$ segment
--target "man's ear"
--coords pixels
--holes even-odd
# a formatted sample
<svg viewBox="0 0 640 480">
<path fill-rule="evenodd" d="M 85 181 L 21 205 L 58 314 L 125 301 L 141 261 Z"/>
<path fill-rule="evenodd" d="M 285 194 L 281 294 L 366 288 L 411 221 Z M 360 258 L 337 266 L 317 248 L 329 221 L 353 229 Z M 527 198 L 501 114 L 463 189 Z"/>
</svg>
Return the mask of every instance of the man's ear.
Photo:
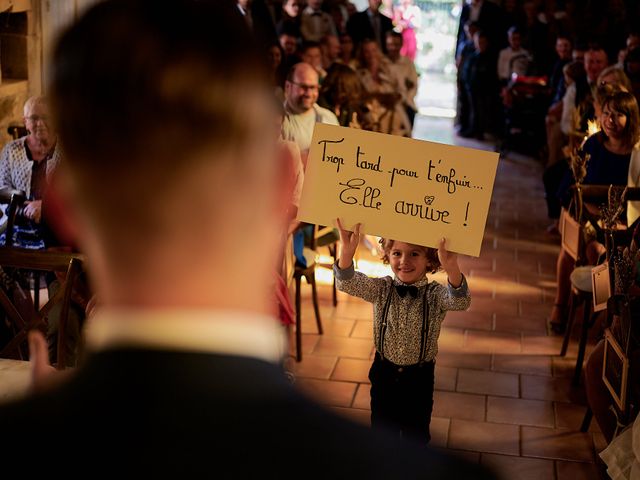
<svg viewBox="0 0 640 480">
<path fill-rule="evenodd" d="M 43 217 L 61 243 L 66 246 L 70 246 L 76 249 L 80 231 L 78 217 L 75 204 L 71 199 L 71 193 L 68 187 L 68 179 L 64 173 L 56 171 L 52 177 L 47 189 L 43 202 Z"/>
</svg>

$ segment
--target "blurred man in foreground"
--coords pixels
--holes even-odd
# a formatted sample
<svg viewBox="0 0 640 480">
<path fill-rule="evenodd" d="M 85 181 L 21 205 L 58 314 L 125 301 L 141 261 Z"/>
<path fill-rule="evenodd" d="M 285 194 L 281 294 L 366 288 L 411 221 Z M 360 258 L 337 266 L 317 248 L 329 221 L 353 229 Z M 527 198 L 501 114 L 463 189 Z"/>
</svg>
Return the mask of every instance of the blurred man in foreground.
<svg viewBox="0 0 640 480">
<path fill-rule="evenodd" d="M 271 314 L 273 257 L 284 223 L 290 189 L 273 133 L 273 98 L 242 18 L 219 3 L 190 0 L 113 0 L 98 4 L 62 37 L 55 51 L 51 99 L 66 159 L 61 195 L 78 227 L 78 233 L 101 303 L 87 328 L 87 359 L 68 379 L 20 402 L 0 408 L 0 430 L 11 443 L 2 447 L 5 458 L 25 466 L 24 457 L 39 459 L 28 464 L 29 474 L 48 472 L 64 461 L 86 476 L 152 476 L 267 478 L 486 478 L 484 472 L 457 459 L 394 441 L 334 416 L 297 393 L 288 383 L 280 367 L 282 332 Z M 212 31 L 209 20 L 214 16 L 224 20 Z M 43 339 L 32 336 L 33 347 Z"/>
</svg>

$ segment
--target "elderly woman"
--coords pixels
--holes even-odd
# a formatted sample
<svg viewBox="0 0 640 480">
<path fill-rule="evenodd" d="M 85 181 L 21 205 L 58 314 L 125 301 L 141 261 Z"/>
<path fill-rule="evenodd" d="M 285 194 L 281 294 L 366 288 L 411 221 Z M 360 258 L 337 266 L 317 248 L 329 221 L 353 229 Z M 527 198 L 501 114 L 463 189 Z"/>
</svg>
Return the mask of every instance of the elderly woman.
<svg viewBox="0 0 640 480">
<path fill-rule="evenodd" d="M 24 120 L 28 132 L 27 136 L 10 142 L 4 147 L 0 156 L 0 187 L 7 187 L 24 191 L 27 199 L 22 215 L 29 220 L 26 230 L 31 229 L 32 233 L 28 235 L 20 235 L 20 229 L 17 233 L 17 246 L 32 248 L 45 248 L 40 229 L 42 210 L 42 200 L 51 176 L 60 161 L 60 151 L 57 145 L 56 135 L 49 121 L 49 110 L 45 98 L 41 96 L 36 96 L 28 99 L 24 106 Z"/>
</svg>

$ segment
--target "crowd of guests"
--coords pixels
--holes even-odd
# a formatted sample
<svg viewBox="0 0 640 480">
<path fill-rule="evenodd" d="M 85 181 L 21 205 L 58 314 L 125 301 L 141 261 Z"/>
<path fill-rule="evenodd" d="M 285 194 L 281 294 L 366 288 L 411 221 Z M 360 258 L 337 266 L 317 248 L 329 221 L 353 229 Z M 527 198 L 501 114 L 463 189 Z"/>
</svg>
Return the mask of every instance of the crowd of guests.
<svg viewBox="0 0 640 480">
<path fill-rule="evenodd" d="M 282 117 L 278 124 L 282 142 L 292 160 L 295 187 L 291 208 L 290 238 L 284 238 L 283 274 L 276 279 L 281 291 L 291 284 L 295 266 L 308 267 L 314 261 L 315 253 L 307 250 L 314 245 L 313 226 L 300 224 L 293 220 L 299 204 L 303 178 L 315 124 L 323 123 L 410 137 L 417 109 L 415 99 L 418 83 L 418 75 L 413 61 L 417 48 L 414 29 L 419 25 L 420 11 L 410 0 L 403 0 L 398 6 L 388 1 L 384 6 L 381 0 L 369 0 L 367 9 L 358 13 L 351 2 L 310 0 L 305 6 L 300 0 L 284 0 L 280 8 L 267 9 L 263 3 L 238 1 L 237 5 L 249 25 L 266 46 L 276 102 L 282 105 Z M 280 311 L 286 324 L 291 322 L 291 309 L 284 294 L 279 296 Z M 338 241 L 337 229 L 320 239 L 320 244 Z"/>
<path fill-rule="evenodd" d="M 317 120 L 347 126 L 357 126 L 365 129 L 397 135 L 410 136 L 416 111 L 415 98 L 418 82 L 418 75 L 413 62 L 417 49 L 415 30 L 420 23 L 420 9 L 410 0 L 404 0 L 396 5 L 388 1 L 384 6 L 382 0 L 369 0 L 367 9 L 359 13 L 349 1 L 310 0 L 305 4 L 300 0 L 284 0 L 282 4 L 240 0 L 237 6 L 266 46 L 271 65 L 274 88 L 285 105 L 287 116 L 301 114 L 297 99 L 313 100 Z M 301 85 L 297 78 L 300 62 L 313 67 L 317 81 Z M 309 146 L 303 142 L 299 145 L 303 151 Z M 313 123 L 310 119 L 308 123 L 312 131 Z M 290 123 L 285 119 L 285 128 Z"/>
<path fill-rule="evenodd" d="M 569 160 L 577 149 L 589 155 L 583 183 L 640 186 L 639 165 L 640 115 L 638 105 L 640 90 L 640 35 L 629 21 L 636 13 L 621 2 L 609 2 L 611 15 L 603 17 L 591 9 L 598 2 L 564 2 L 471 0 L 463 4 L 456 53 L 459 86 L 457 124 L 459 135 L 482 138 L 503 135 L 506 117 L 517 107 L 512 97 L 514 84 L 524 78 L 543 78 L 545 115 L 537 120 L 543 124 L 546 166 L 544 181 L 552 234 L 562 207 L 569 207 L 572 176 Z M 261 39 L 269 62 L 274 98 L 280 112 L 276 133 L 291 160 L 291 181 L 294 185 L 289 234 L 303 230 L 294 220 L 315 123 L 322 123 L 352 127 L 410 137 L 417 109 L 415 102 L 418 77 L 413 61 L 417 50 L 415 29 L 419 24 L 420 12 L 410 0 L 402 0 L 398 5 L 380 0 L 368 0 L 368 8 L 361 13 L 347 0 L 283 0 L 282 5 L 257 1 L 237 0 L 237 7 L 249 28 Z M 29 135 L 5 145 L 0 160 L 0 186 L 24 191 L 27 200 L 21 213 L 24 221 L 13 243 L 31 248 L 47 248 L 59 245 L 59 240 L 47 228 L 42 203 L 60 157 L 56 134 L 50 123 L 46 98 L 36 96 L 25 103 L 24 120 Z M 557 262 L 557 292 L 549 324 L 557 334 L 565 331 L 569 309 L 570 276 L 575 261 L 562 249 Z M 603 240 L 594 235 L 586 242 L 585 259 L 592 264 L 600 262 L 604 253 Z M 595 412 L 604 434 L 611 439 L 611 419 Z M 280 297 L 283 316 L 292 317 L 284 296 Z M 296 262 L 307 262 L 301 252 L 293 252 Z M 598 392 L 591 387 L 590 402 L 597 403 Z M 283 251 L 292 245 L 288 235 L 283 240 Z M 637 219 L 637 215 L 629 217 L 629 229 Z M 590 121 L 595 127 L 595 134 L 586 129 Z M 293 265 L 282 276 L 290 277 Z"/>
<path fill-rule="evenodd" d="M 580 220 L 572 187 L 574 183 L 640 187 L 640 116 L 638 104 L 640 92 L 640 34 L 637 30 L 638 7 L 630 2 L 516 1 L 491 2 L 487 0 L 470 0 L 463 5 L 456 54 L 459 95 L 457 118 L 458 133 L 465 137 L 506 139 L 518 110 L 530 107 L 519 103 L 516 94 L 524 91 L 535 104 L 537 114 L 526 118 L 519 128 L 537 133 L 538 149 L 534 153 L 544 159 L 545 169 L 543 177 L 550 224 L 547 233 L 557 236 L 559 242 L 558 219 L 563 208 Z M 600 341 L 587 361 L 586 387 L 589 404 L 608 442 L 622 426 L 610 407 L 612 400 L 602 380 L 604 342 Z M 565 333 L 571 308 L 571 275 L 577 263 L 575 257 L 562 247 L 557 260 L 557 292 L 549 317 L 550 331 L 559 334 Z M 607 251 L 601 227 L 582 223 L 580 264 L 597 265 L 612 255 L 621 255 L 619 251 Z M 638 205 L 631 201 L 618 222 L 628 229 L 627 244 L 638 230 Z M 633 340 L 629 343 L 630 385 L 636 381 L 640 355 L 639 345 Z M 636 305 L 637 287 L 622 291 L 616 279 L 616 294 L 627 295 L 632 305 Z M 577 168 L 579 159 L 587 160 L 583 168 Z M 631 339 L 639 332 L 631 326 Z M 632 420 L 637 411 L 631 411 L 628 416 Z"/>
<path fill-rule="evenodd" d="M 630 2 L 589 2 L 528 0 L 524 1 L 506 0 L 493 2 L 488 0 L 470 0 L 464 3 L 461 14 L 456 50 L 456 64 L 458 68 L 458 102 L 456 124 L 459 134 L 465 137 L 509 139 L 515 122 L 517 130 L 529 130 L 539 153 L 553 161 L 558 158 L 562 134 L 567 135 L 571 110 L 563 115 L 560 106 L 569 82 L 563 70 L 569 63 L 587 60 L 585 65 L 590 83 L 595 81 L 601 70 L 608 65 L 617 65 L 624 69 L 633 84 L 638 82 L 637 52 L 630 53 L 639 43 L 632 20 L 638 16 L 637 5 Z M 546 133 L 542 123 L 549 108 Z M 529 94 L 513 97 L 520 91 Z"/>
<path fill-rule="evenodd" d="M 419 11 L 411 1 L 405 0 L 395 10 L 382 7 L 382 0 L 370 0 L 368 9 L 359 13 L 350 2 L 284 0 L 274 12 L 273 4 L 257 1 L 238 1 L 235 7 L 265 50 L 274 89 L 274 99 L 280 114 L 277 124 L 277 133 L 292 162 L 293 197 L 289 215 L 292 220 L 290 233 L 309 236 L 309 231 L 293 220 L 299 203 L 307 156 L 315 123 L 319 122 L 410 136 L 416 109 L 414 99 L 417 88 L 418 76 L 412 60 L 416 52 L 414 27 L 419 21 Z M 54 198 L 45 198 L 62 155 L 46 97 L 37 96 L 26 100 L 23 119 L 27 135 L 5 144 L 0 159 L 0 187 L 24 192 L 25 202 L 18 211 L 13 237 L 6 242 L 2 233 L 0 243 L 37 250 L 72 248 L 75 239 L 63 238 L 65 233 L 51 229 L 51 216 L 55 215 Z M 86 302 L 72 302 L 72 320 L 69 328 L 71 361 L 75 362 L 77 345 L 87 306 Z M 291 255 L 291 238 L 287 237 L 283 261 L 285 277 L 290 281 L 295 262 L 306 264 L 302 249 L 296 249 L 297 257 Z M 281 288 L 278 296 L 283 323 L 291 323 L 293 313 Z M 5 320 L 0 323 L 0 348 L 13 337 L 13 327 Z M 57 326 L 54 318 L 48 333 L 51 357 L 55 358 Z M 51 296 L 59 286 L 52 274 L 46 282 Z M 11 278 L 28 290 L 30 278 Z M 282 277 L 277 277 L 278 286 L 283 287 Z"/>
</svg>

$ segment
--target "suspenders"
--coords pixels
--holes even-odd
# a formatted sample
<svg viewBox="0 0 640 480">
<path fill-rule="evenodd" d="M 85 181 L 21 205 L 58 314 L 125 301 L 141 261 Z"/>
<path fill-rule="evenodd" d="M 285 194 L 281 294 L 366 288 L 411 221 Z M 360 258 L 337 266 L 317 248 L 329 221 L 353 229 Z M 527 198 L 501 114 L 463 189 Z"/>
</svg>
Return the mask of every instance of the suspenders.
<svg viewBox="0 0 640 480">
<path fill-rule="evenodd" d="M 423 296 L 423 319 L 421 329 L 420 353 L 418 359 L 418 364 L 424 363 L 424 359 L 429 323 L 429 305 L 427 300 L 427 296 L 430 284 L 426 284 Z M 392 282 L 389 287 L 382 314 L 382 320 L 379 329 L 379 345 L 378 352 L 383 360 L 384 358 L 384 341 L 388 323 L 388 317 L 394 286 Z"/>
</svg>

